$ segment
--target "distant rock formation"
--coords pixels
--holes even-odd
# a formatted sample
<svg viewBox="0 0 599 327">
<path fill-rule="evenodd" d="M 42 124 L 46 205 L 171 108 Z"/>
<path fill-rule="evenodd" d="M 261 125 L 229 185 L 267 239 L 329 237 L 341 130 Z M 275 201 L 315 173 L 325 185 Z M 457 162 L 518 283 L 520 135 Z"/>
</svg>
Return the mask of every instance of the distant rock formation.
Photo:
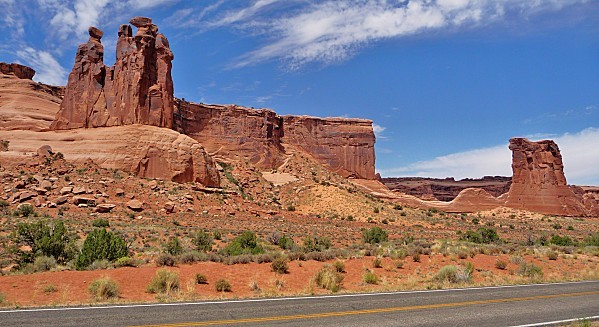
<svg viewBox="0 0 599 327">
<path fill-rule="evenodd" d="M 14 63 L 7 64 L 9 63 L 0 62 L 0 73 L 7 75 L 13 75 L 21 79 L 27 79 L 31 80 L 35 74 L 35 70 L 29 67 Z"/>
<path fill-rule="evenodd" d="M 567 184 L 563 169 L 563 163 L 561 153 L 555 141 L 547 140 L 533 142 L 523 138 L 511 138 L 509 147 L 512 152 L 512 164 L 513 174 L 511 187 L 507 195 L 505 205 L 509 207 L 549 214 L 576 216 L 583 216 L 589 212 L 583 203 L 581 196 L 577 195 Z"/>
<path fill-rule="evenodd" d="M 64 99 L 55 120 L 50 127 L 54 130 L 114 126 L 140 124 L 171 128 L 174 108 L 173 84 L 171 74 L 173 56 L 168 41 L 148 17 L 135 17 L 129 22 L 139 29 L 134 36 L 131 26 L 126 24 L 120 26 L 116 49 L 116 64 L 112 67 L 105 66 L 103 62 L 104 50 L 101 40 L 104 32 L 94 27 L 89 27 L 89 41 L 79 46 L 72 71 L 69 76 Z"/>
<path fill-rule="evenodd" d="M 474 179 L 468 178 L 460 180 L 456 180 L 452 178 L 439 179 L 435 178 L 413 177 L 402 177 L 382 178 L 381 182 L 385 184 L 391 191 L 400 192 L 415 196 L 424 200 L 452 201 L 463 190 L 469 188 L 478 188 L 483 189 L 490 194 L 497 197 L 509 191 L 511 183 L 511 177 L 495 176 L 485 176 L 480 179 Z"/>
</svg>

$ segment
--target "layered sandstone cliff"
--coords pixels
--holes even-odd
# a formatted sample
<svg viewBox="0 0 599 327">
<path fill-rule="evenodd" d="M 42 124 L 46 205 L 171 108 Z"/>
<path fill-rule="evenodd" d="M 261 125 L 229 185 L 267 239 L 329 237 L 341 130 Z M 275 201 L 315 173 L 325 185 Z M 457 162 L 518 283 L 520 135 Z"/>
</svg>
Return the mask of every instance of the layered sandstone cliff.
<svg viewBox="0 0 599 327">
<path fill-rule="evenodd" d="M 563 169 L 562 156 L 556 143 L 550 140 L 535 142 L 522 138 L 512 138 L 509 147 L 512 151 L 512 166 L 513 172 L 512 183 L 506 198 L 505 206 L 550 214 L 577 216 L 585 215 L 589 212 L 585 207 L 580 196 L 576 194 L 567 184 Z"/>
<path fill-rule="evenodd" d="M 273 111 L 265 109 L 256 110 L 234 105 L 213 105 L 199 104 L 182 101 L 177 101 L 177 109 L 175 117 L 175 129 L 184 134 L 188 135 L 201 143 L 212 156 L 225 160 L 233 159 L 251 162 L 260 168 L 273 169 L 280 165 L 284 160 L 284 151 L 281 145 L 282 129 L 282 119 Z"/>
<path fill-rule="evenodd" d="M 35 70 L 29 67 L 15 63 L 8 63 L 0 62 L 0 73 L 7 75 L 13 75 L 20 79 L 27 79 L 31 80 L 35 74 Z"/>
<path fill-rule="evenodd" d="M 138 28 L 134 36 L 130 25 L 120 25 L 116 48 L 116 64 L 110 68 L 103 63 L 104 50 L 101 40 L 103 32 L 94 27 L 90 27 L 88 42 L 78 47 L 74 66 L 68 78 L 64 99 L 55 120 L 50 127 L 55 130 L 66 129 L 100 127 L 140 124 L 171 128 L 174 108 L 173 85 L 171 74 L 173 56 L 166 38 L 152 22 L 150 18 L 136 17 L 129 22 Z"/>
<path fill-rule="evenodd" d="M 375 137 L 372 125 L 372 121 L 360 119 L 332 118 L 322 118 L 303 116 L 283 116 L 283 138 L 284 142 L 295 146 L 310 154 L 316 159 L 344 177 L 367 179 L 376 179 L 374 149 Z"/>
</svg>

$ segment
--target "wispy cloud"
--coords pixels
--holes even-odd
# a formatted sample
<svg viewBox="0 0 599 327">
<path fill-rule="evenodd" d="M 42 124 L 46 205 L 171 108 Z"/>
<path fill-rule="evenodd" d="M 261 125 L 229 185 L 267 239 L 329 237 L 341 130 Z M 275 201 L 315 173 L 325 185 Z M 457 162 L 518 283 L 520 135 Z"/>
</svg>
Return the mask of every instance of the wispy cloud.
<svg viewBox="0 0 599 327">
<path fill-rule="evenodd" d="M 330 0 L 311 3 L 301 10 L 272 21 L 266 32 L 271 38 L 269 43 L 238 58 L 233 67 L 242 67 L 275 58 L 285 59 L 289 68 L 294 69 L 311 62 L 333 63 L 345 60 L 362 47 L 381 40 L 409 36 L 427 31 L 487 25 L 508 16 L 525 17 L 547 11 L 559 10 L 563 7 L 588 1 L 584 0 L 511 0 L 497 1 L 475 0 L 358 0 L 336 1 Z M 222 25 L 235 23 L 257 13 L 275 0 L 261 0 L 242 10 L 232 13 L 218 23 Z"/>
<path fill-rule="evenodd" d="M 460 179 L 469 177 L 476 178 L 491 175 L 511 176 L 511 152 L 508 148 L 508 144 L 504 144 L 486 148 L 471 150 L 438 157 L 431 160 L 417 162 L 406 166 L 380 170 L 382 176 L 413 176 L 443 178 L 448 177 L 454 177 Z M 599 134 L 599 128 L 588 128 L 577 133 L 568 133 L 551 138 L 559 145 L 563 158 L 565 174 L 569 183 L 579 185 L 599 185 Z"/>
<path fill-rule="evenodd" d="M 14 0 L 0 0 L 0 8 L 2 8 L 0 11 L 0 21 L 2 24 L 0 27 L 0 31 L 5 29 L 10 30 L 9 36 L 10 35 L 12 39 L 17 39 L 22 37 L 25 33 L 25 20 L 20 9 L 21 5 Z"/>
<path fill-rule="evenodd" d="M 46 51 L 37 50 L 28 46 L 27 48 L 17 51 L 17 55 L 26 65 L 30 66 L 36 70 L 36 75 L 34 76 L 34 80 L 52 85 L 63 85 L 65 84 L 67 72 L 54 57 L 53 55 Z"/>
<path fill-rule="evenodd" d="M 373 131 L 376 137 L 376 138 L 381 140 L 383 139 L 387 139 L 387 137 L 383 135 L 383 133 L 386 129 L 387 128 L 377 124 L 373 124 Z"/>
</svg>

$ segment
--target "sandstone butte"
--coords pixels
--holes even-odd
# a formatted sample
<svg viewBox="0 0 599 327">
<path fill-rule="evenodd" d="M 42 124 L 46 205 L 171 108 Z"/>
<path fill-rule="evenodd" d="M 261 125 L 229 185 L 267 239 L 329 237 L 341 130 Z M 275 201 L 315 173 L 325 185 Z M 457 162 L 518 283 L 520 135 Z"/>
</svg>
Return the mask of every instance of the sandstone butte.
<svg viewBox="0 0 599 327">
<path fill-rule="evenodd" d="M 510 148 L 513 152 L 513 180 L 508 192 L 496 198 L 482 189 L 470 188 L 463 190 L 451 202 L 429 201 L 392 191 L 378 181 L 375 173 L 374 136 L 371 120 L 298 116 L 280 116 L 271 110 L 247 108 L 235 105 L 212 105 L 192 103 L 174 98 L 171 72 L 173 56 L 167 40 L 149 18 L 135 17 L 129 22 L 138 29 L 134 35 L 130 25 L 121 25 L 118 34 L 116 62 L 112 67 L 105 66 L 103 60 L 102 31 L 90 26 L 88 42 L 78 47 L 74 65 L 64 89 L 30 81 L 35 72 L 27 67 L 13 64 L 1 64 L 0 105 L 3 122 L 0 126 L 0 140 L 10 140 L 10 150 L 0 152 L 0 158 L 20 158 L 45 144 L 64 154 L 67 160 L 83 162 L 91 159 L 102 167 L 127 170 L 143 177 L 166 179 L 182 182 L 198 182 L 208 186 L 219 186 L 221 180 L 214 161 L 244 160 L 264 170 L 274 169 L 285 163 L 290 154 L 299 152 L 311 156 L 332 171 L 353 180 L 358 185 L 374 195 L 415 207 L 436 208 L 450 212 L 472 212 L 504 206 L 550 214 L 583 216 L 599 214 L 596 195 L 585 193 L 579 188 L 568 186 L 563 171 L 563 163 L 557 145 L 551 141 L 530 142 L 524 139 L 510 139 Z"/>
</svg>

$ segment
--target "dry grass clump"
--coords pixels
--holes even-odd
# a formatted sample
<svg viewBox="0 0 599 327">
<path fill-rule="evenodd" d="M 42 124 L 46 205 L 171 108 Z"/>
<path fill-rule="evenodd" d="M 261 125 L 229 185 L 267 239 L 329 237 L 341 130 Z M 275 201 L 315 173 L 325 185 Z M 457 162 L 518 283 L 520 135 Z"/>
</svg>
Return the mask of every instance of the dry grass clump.
<svg viewBox="0 0 599 327">
<path fill-rule="evenodd" d="M 345 277 L 336 270 L 336 269 L 329 265 L 324 265 L 314 276 L 312 280 L 319 287 L 329 290 L 333 292 L 337 292 L 341 289 L 341 285 L 344 278 Z"/>
<path fill-rule="evenodd" d="M 179 275 L 177 272 L 165 269 L 156 270 L 156 274 L 148 286 L 147 291 L 151 293 L 169 294 L 178 291 L 180 288 L 180 280 Z"/>
<path fill-rule="evenodd" d="M 103 277 L 105 278 L 100 278 L 95 280 L 89 285 L 88 289 L 91 296 L 98 300 L 107 300 L 113 298 L 117 298 L 120 293 L 120 289 L 118 285 L 115 281 L 108 277 Z"/>
</svg>

